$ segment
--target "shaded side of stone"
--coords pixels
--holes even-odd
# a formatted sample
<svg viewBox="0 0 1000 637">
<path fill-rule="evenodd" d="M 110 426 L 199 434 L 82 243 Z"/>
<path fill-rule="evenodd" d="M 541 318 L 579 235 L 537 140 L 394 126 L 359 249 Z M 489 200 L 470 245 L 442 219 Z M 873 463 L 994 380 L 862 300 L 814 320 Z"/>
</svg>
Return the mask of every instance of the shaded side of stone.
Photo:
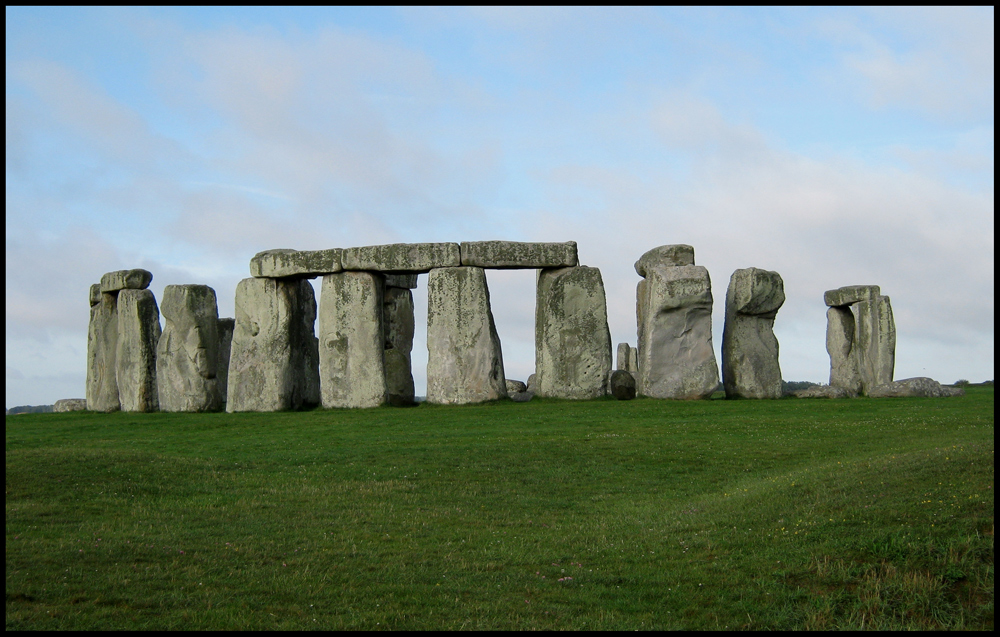
<svg viewBox="0 0 1000 637">
<path fill-rule="evenodd" d="M 577 267 L 541 270 L 537 282 L 535 331 L 537 396 L 571 399 L 587 399 L 607 395 L 609 378 L 612 366 L 611 339 L 607 321 L 606 299 L 600 269 L 578 265 Z"/>
<path fill-rule="evenodd" d="M 841 388 L 850 395 L 856 396 L 862 391 L 861 378 L 858 368 L 858 357 L 854 350 L 855 344 L 856 321 L 853 313 L 849 307 L 831 306 L 827 311 L 827 325 L 826 346 L 831 360 L 830 386 Z"/>
<path fill-rule="evenodd" d="M 203 412 L 220 410 L 224 404 L 223 392 L 220 388 L 220 344 L 218 330 L 218 311 L 215 291 L 207 285 L 167 285 L 164 290 L 161 304 L 164 326 L 157 349 L 157 379 L 160 410 L 171 412 Z"/>
<path fill-rule="evenodd" d="M 518 393 L 522 393 L 527 391 L 527 386 L 524 382 L 510 379 L 506 379 L 505 384 L 507 391 L 508 395 L 512 395 Z"/>
<path fill-rule="evenodd" d="M 110 293 L 125 289 L 144 289 L 148 288 L 153 276 L 151 272 L 143 269 L 133 269 L 131 270 L 123 270 L 106 273 L 101 277 L 100 290 L 103 293 Z"/>
<path fill-rule="evenodd" d="M 88 332 L 88 361 L 86 387 L 87 404 L 90 411 L 105 412 L 119 411 L 120 407 L 116 362 L 118 330 L 117 293 L 115 294 L 102 294 L 99 302 L 91 308 Z"/>
<path fill-rule="evenodd" d="M 390 404 L 394 406 L 405 406 L 415 403 L 415 392 L 411 362 L 415 323 L 413 297 L 410 288 L 386 287 L 383 306 L 385 337 L 384 351 L 386 383 Z"/>
<path fill-rule="evenodd" d="M 778 273 L 755 268 L 739 269 L 733 273 L 727 291 L 725 321 L 722 348 L 722 362 L 723 382 L 727 398 L 776 399 L 782 397 L 781 376 L 778 358 L 779 351 L 778 342 L 773 332 L 774 319 L 778 310 L 784 302 L 783 281 Z"/>
<path fill-rule="evenodd" d="M 636 397 L 636 382 L 633 374 L 626 370 L 616 370 L 611 374 L 610 383 L 611 394 L 619 400 L 630 400 Z"/>
<path fill-rule="evenodd" d="M 227 403 L 228 379 L 229 363 L 233 336 L 235 325 L 235 318 L 219 318 L 217 325 L 217 330 L 219 345 L 219 362 L 217 370 L 217 386 L 219 390 L 220 399 L 223 406 Z"/>
<path fill-rule="evenodd" d="M 461 265 L 460 245 L 456 243 L 414 243 L 410 244 L 393 244 L 348 248 L 342 252 L 342 266 L 344 270 L 357 270 L 396 273 L 423 273 L 435 268 L 452 267 Z"/>
<path fill-rule="evenodd" d="M 388 400 L 384 354 L 385 332 L 383 318 L 384 280 L 379 274 L 370 272 L 342 272 L 323 277 L 319 318 L 320 360 L 322 405 L 328 408 L 362 408 L 380 406 Z"/>
<path fill-rule="evenodd" d="M 877 398 L 890 397 L 947 397 L 962 396 L 966 393 L 962 389 L 944 386 L 928 377 L 917 377 L 881 384 L 871 388 L 868 393 L 869 397 Z"/>
<path fill-rule="evenodd" d="M 870 301 L 861 301 L 853 306 L 857 323 L 857 329 L 855 338 L 858 368 L 861 380 L 862 392 L 867 395 L 869 390 L 875 386 L 891 383 L 893 379 L 896 337 L 896 331 L 891 307 L 888 296 L 880 296 Z"/>
<path fill-rule="evenodd" d="M 156 369 L 156 351 L 161 332 L 158 307 L 153 293 L 146 289 L 123 289 L 118 296 L 118 334 L 116 360 L 116 373 L 122 412 L 151 412 L 158 410 L 158 395 Z"/>
<path fill-rule="evenodd" d="M 484 269 L 475 267 L 450 267 L 431 270 L 428 278 L 427 365 L 427 402 L 443 404 L 467 404 L 507 397 L 500 342 L 490 307 L 489 294 Z"/>
<path fill-rule="evenodd" d="M 876 285 L 858 285 L 854 286 L 847 286 L 832 290 L 826 291 L 824 295 L 824 300 L 827 306 L 834 307 L 838 307 L 850 305 L 862 301 L 868 301 L 876 299 L 880 294 L 880 288 Z"/>
<path fill-rule="evenodd" d="M 264 278 L 273 278 L 296 277 L 313 278 L 327 274 L 339 272 L 342 268 L 341 261 L 342 250 L 338 248 L 324 250 L 310 251 L 300 251 L 288 249 L 279 249 L 264 251 L 257 254 L 250 260 L 250 272 L 253 277 Z"/>
<path fill-rule="evenodd" d="M 418 276 L 417 272 L 412 274 L 385 274 L 385 286 L 388 288 L 392 287 L 396 288 L 415 289 L 418 287 Z"/>
<path fill-rule="evenodd" d="M 675 244 L 656 247 L 646 252 L 635 262 L 634 267 L 639 276 L 646 278 L 648 268 L 656 266 L 661 267 L 694 266 L 694 247 L 684 244 Z"/>
<path fill-rule="evenodd" d="M 257 411 L 263 412 L 289 410 L 318 404 L 320 399 L 317 341 L 314 332 L 316 313 L 315 293 L 307 280 L 247 278 L 241 281 L 236 288 L 236 315 L 230 358 L 226 409 L 230 412 Z"/>
<path fill-rule="evenodd" d="M 87 410 L 87 399 L 77 398 L 75 399 L 61 399 L 56 401 L 53 406 L 53 412 L 60 413 Z"/>
<path fill-rule="evenodd" d="M 91 307 L 97 305 L 101 300 L 101 294 L 100 283 L 96 283 L 91 285 L 89 289 L 89 303 Z"/>
<path fill-rule="evenodd" d="M 482 241 L 478 242 L 462 242 L 461 247 L 461 265 L 488 268 L 556 268 L 574 266 L 578 265 L 577 242 L 555 243 L 539 243 L 504 241 Z"/>
</svg>

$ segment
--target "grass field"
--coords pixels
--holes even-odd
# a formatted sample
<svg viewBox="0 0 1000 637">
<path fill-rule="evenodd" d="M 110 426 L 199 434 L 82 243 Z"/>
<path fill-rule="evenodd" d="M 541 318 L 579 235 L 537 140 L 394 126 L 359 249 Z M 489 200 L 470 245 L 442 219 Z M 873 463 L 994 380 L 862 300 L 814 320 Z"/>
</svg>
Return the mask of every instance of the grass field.
<svg viewBox="0 0 1000 637">
<path fill-rule="evenodd" d="M 35 629 L 983 629 L 993 628 L 994 532 L 994 388 L 970 387 L 962 398 L 671 402 L 654 400 L 569 402 L 550 400 L 472 406 L 260 414 L 22 414 L 6 420 L 6 628 Z"/>
</svg>

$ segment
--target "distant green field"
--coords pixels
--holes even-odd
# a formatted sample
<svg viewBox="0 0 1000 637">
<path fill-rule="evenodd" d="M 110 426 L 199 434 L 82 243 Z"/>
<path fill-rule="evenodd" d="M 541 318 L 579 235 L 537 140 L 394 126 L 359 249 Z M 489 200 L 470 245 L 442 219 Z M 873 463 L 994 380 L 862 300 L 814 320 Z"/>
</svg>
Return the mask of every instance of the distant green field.
<svg viewBox="0 0 1000 637">
<path fill-rule="evenodd" d="M 266 414 L 40 414 L 6 418 L 6 628 L 11 629 L 987 629 L 993 628 L 994 480 L 994 388 L 970 387 L 962 398 L 671 402 L 658 400 L 513 403 Z"/>
</svg>

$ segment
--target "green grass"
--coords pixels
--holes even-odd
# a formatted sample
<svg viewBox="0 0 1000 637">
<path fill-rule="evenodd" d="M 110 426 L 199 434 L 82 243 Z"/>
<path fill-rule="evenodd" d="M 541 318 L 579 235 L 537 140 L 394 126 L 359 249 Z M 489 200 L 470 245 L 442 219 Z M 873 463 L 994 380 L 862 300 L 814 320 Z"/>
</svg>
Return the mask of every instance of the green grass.
<svg viewBox="0 0 1000 637">
<path fill-rule="evenodd" d="M 994 388 L 970 387 L 963 398 L 672 402 L 651 400 L 570 402 L 550 400 L 470 406 L 262 414 L 40 414 L 6 418 L 6 628 L 11 629 L 738 629 L 989 629 L 993 627 Z"/>
</svg>

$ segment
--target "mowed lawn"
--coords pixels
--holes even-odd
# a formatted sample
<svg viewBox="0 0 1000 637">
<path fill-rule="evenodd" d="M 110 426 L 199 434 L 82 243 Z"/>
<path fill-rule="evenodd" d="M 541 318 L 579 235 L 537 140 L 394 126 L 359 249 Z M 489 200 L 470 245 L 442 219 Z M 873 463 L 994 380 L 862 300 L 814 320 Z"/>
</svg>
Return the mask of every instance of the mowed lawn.
<svg viewBox="0 0 1000 637">
<path fill-rule="evenodd" d="M 455 407 L 430 406 L 267 414 L 38 414 L 6 418 L 6 627 L 12 629 L 671 629 L 993 628 L 994 388 L 972 386 L 962 398 L 671 402 L 654 400 L 535 401 Z"/>
</svg>

